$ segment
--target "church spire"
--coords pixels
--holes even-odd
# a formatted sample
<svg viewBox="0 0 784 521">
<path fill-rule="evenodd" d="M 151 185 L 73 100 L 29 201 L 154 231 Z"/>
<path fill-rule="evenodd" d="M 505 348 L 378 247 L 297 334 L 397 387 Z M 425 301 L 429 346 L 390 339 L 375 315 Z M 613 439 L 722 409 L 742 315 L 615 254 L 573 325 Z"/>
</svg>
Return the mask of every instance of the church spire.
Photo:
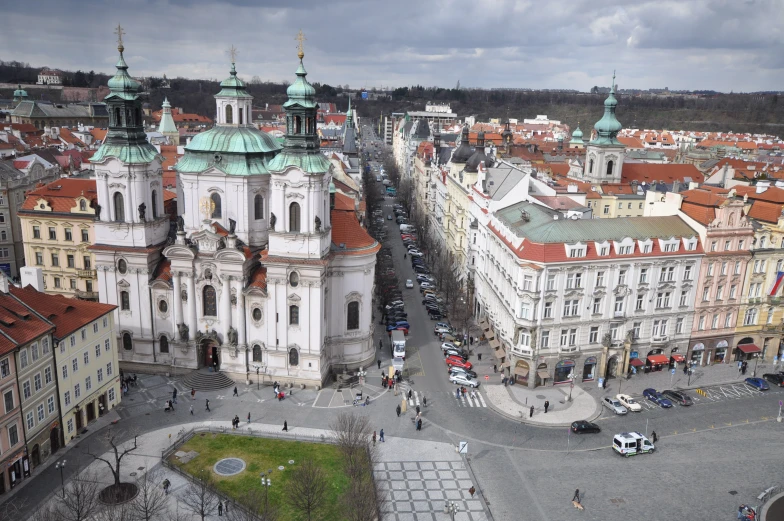
<svg viewBox="0 0 784 521">
<path fill-rule="evenodd" d="M 604 103 L 605 110 L 602 118 L 596 123 L 594 127 L 597 133 L 597 137 L 590 143 L 597 145 L 621 145 L 617 138 L 618 132 L 622 129 L 622 125 L 617 119 L 615 113 L 618 102 L 615 96 L 615 72 L 613 72 L 612 86 L 609 94 Z"/>
<path fill-rule="evenodd" d="M 351 98 L 349 94 L 348 107 L 346 114 L 346 120 L 345 124 L 347 128 L 353 126 L 353 113 L 351 107 Z"/>
</svg>

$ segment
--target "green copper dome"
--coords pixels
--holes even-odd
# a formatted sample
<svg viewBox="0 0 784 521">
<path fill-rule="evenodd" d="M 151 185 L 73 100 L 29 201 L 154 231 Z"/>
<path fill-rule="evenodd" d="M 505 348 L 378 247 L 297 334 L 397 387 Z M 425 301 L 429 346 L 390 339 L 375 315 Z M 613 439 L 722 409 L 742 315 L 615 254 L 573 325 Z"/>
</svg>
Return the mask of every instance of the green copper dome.
<svg viewBox="0 0 784 521">
<path fill-rule="evenodd" d="M 116 96 L 129 101 L 137 99 L 137 95 L 140 85 L 138 82 L 128 75 L 127 71 L 128 67 L 123 56 L 122 51 L 120 51 L 120 56 L 116 65 L 117 71 L 115 75 L 107 82 L 111 92 L 110 96 Z"/>
<path fill-rule="evenodd" d="M 250 94 L 246 90 L 244 82 L 239 77 L 238 79 L 234 63 L 232 63 L 229 77 L 220 83 L 221 91 L 214 97 L 250 97 Z"/>
<path fill-rule="evenodd" d="M 20 84 L 18 84 L 18 88 L 14 91 L 13 96 L 15 98 L 21 98 L 23 99 L 28 97 L 28 96 L 27 92 L 23 89 L 22 89 Z"/>
<path fill-rule="evenodd" d="M 299 66 L 296 72 L 297 79 L 288 87 L 287 92 L 288 99 L 282 107 L 287 108 L 293 105 L 299 105 L 305 108 L 316 108 L 315 93 L 315 89 L 306 79 L 307 73 L 304 67 L 302 60 L 300 60 Z"/>
<path fill-rule="evenodd" d="M 621 123 L 616 119 L 615 112 L 618 103 L 615 97 L 615 83 L 614 85 L 615 76 L 613 76 L 613 82 L 611 90 L 607 98 L 604 103 L 605 109 L 603 117 L 596 123 L 594 127 L 597 133 L 597 137 L 590 143 L 596 145 L 622 145 L 617 138 L 617 134 L 622 128 Z"/>
<path fill-rule="evenodd" d="M 217 126 L 195 136 L 185 148 L 185 153 L 175 167 L 178 172 L 200 173 L 210 168 L 214 167 L 228 175 L 235 176 L 245 176 L 265 174 L 269 173 L 268 162 L 272 160 L 281 149 L 280 144 L 272 137 L 254 127 L 248 126 L 233 127 L 227 126 Z"/>
<path fill-rule="evenodd" d="M 572 134 L 572 138 L 575 139 L 582 139 L 583 135 L 583 133 L 579 127 L 579 125 Z"/>
</svg>

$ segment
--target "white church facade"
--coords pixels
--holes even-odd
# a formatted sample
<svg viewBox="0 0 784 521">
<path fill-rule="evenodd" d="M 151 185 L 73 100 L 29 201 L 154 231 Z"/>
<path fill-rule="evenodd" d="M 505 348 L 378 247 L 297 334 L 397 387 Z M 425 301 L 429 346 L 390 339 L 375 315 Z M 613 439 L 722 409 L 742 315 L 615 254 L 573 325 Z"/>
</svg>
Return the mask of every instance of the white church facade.
<svg viewBox="0 0 784 521">
<path fill-rule="evenodd" d="M 287 90 L 287 128 L 284 146 L 249 123 L 252 99 L 233 67 L 216 97 L 216 126 L 192 139 L 177 166 L 177 224 L 163 211 L 162 158 L 146 139 L 142 125 L 138 83 L 128 75 L 121 44 L 117 73 L 109 82 L 110 128 L 105 142 L 93 157 L 99 202 L 95 250 L 101 301 L 117 305 L 116 318 L 120 362 L 128 371 L 167 372 L 207 367 L 217 369 L 239 382 L 254 378 L 258 370 L 265 380 L 296 384 L 321 385 L 332 370 L 367 366 L 375 360 L 372 313 L 372 295 L 376 254 L 381 246 L 366 233 L 353 212 L 336 211 L 332 203 L 332 165 L 319 149 L 316 121 L 315 89 L 307 82 L 302 50 L 296 79 Z"/>
</svg>

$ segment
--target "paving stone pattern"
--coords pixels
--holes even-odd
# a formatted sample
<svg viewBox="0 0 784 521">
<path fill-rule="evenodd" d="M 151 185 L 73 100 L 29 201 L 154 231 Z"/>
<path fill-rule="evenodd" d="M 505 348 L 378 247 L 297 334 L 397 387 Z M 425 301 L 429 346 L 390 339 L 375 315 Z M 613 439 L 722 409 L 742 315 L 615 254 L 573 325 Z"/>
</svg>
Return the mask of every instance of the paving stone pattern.
<svg viewBox="0 0 784 521">
<path fill-rule="evenodd" d="M 444 513 L 445 501 L 453 501 L 458 505 L 459 511 L 455 516 L 455 521 L 487 521 L 482 503 L 476 495 L 472 498 L 469 492 L 472 484 L 468 471 L 462 461 L 407 461 L 405 462 L 384 462 L 377 465 L 375 472 L 376 479 L 389 494 L 389 499 L 385 511 L 385 519 L 391 521 L 435 521 L 450 520 L 450 515 Z"/>
</svg>

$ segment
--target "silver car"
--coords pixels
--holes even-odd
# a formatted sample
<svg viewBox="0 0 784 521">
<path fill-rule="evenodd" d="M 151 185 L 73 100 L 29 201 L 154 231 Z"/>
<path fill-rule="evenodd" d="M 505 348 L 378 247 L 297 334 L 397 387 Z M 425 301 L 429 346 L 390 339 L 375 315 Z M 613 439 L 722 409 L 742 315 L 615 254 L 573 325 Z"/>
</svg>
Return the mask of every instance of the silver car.
<svg viewBox="0 0 784 521">
<path fill-rule="evenodd" d="M 624 415 L 628 413 L 627 408 L 622 405 L 618 399 L 610 397 L 605 397 L 602 401 L 603 405 L 612 411 L 617 415 Z"/>
</svg>

